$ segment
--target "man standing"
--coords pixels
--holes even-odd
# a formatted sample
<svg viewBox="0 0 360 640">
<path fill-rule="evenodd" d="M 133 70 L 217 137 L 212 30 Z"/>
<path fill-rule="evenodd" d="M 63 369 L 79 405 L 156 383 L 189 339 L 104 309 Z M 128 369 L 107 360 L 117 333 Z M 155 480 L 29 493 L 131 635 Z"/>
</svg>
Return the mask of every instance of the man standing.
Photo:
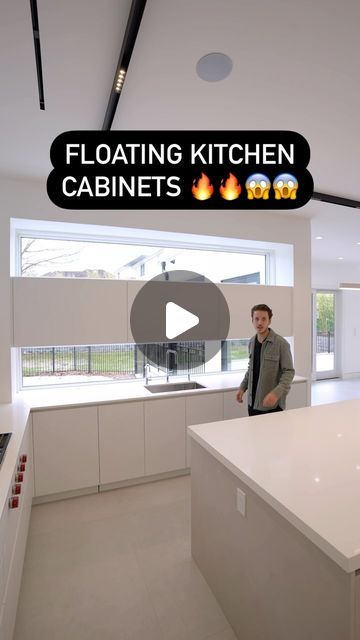
<svg viewBox="0 0 360 640">
<path fill-rule="evenodd" d="M 295 372 L 289 343 L 282 337 L 269 328 L 272 316 L 272 310 L 266 304 L 258 304 L 251 309 L 252 322 L 257 334 L 249 342 L 249 365 L 236 396 L 237 402 L 242 403 L 245 391 L 248 390 L 248 412 L 250 416 L 281 411 L 285 408 L 285 400 L 290 388 Z"/>
</svg>

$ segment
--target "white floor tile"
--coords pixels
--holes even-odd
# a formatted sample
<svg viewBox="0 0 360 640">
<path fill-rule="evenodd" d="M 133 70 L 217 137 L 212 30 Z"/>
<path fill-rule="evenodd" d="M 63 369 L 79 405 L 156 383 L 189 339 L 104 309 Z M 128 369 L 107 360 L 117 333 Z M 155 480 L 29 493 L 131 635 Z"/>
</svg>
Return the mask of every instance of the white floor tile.
<svg viewBox="0 0 360 640">
<path fill-rule="evenodd" d="M 321 380 L 312 383 L 311 402 L 312 405 L 324 404 L 359 398 L 360 398 L 360 379 L 338 380 L 340 379 L 330 379 L 328 380 Z"/>
<path fill-rule="evenodd" d="M 183 477 L 39 506 L 33 508 L 14 640 L 38 640 L 44 638 L 56 640 L 203 640 L 211 635 L 216 640 L 223 640 L 222 633 L 229 632 L 229 626 L 209 588 L 191 558 L 190 543 L 190 477 Z"/>
</svg>

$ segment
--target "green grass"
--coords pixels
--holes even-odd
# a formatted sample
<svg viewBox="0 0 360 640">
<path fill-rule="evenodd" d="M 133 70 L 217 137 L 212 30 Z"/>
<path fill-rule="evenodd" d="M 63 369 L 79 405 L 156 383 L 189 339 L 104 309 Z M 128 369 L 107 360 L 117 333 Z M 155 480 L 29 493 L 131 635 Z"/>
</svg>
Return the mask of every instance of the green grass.
<svg viewBox="0 0 360 640">
<path fill-rule="evenodd" d="M 102 353 L 92 352 L 90 361 L 91 365 L 91 373 L 117 373 L 128 372 L 132 373 L 134 368 L 134 358 L 132 352 L 110 352 Z M 24 354 L 22 360 L 22 368 L 23 376 L 44 375 L 51 375 L 53 372 L 53 359 L 51 353 L 42 353 L 40 363 L 38 354 Z M 88 354 L 85 352 L 76 353 L 76 370 L 74 367 L 74 361 L 73 354 L 70 353 L 59 357 L 55 354 L 55 373 L 59 372 L 80 373 L 88 373 Z M 140 367 L 143 359 L 139 358 Z"/>
</svg>

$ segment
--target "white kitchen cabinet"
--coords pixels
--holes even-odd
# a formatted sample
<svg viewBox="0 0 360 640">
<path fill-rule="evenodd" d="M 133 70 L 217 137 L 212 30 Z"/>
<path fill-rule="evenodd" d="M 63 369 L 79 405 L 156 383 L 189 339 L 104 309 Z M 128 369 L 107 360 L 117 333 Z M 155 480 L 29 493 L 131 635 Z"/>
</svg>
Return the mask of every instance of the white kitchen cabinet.
<svg viewBox="0 0 360 640">
<path fill-rule="evenodd" d="M 224 404 L 224 419 L 230 419 L 243 417 L 248 416 L 248 412 L 247 407 L 248 407 L 247 400 L 247 393 L 245 396 L 242 403 L 237 403 L 236 397 L 237 389 L 232 390 L 224 392 L 223 396 Z"/>
<path fill-rule="evenodd" d="M 247 405 L 247 393 L 244 397 L 244 401 L 241 404 L 236 401 L 236 390 L 224 392 L 224 419 L 238 418 L 248 416 Z M 297 382 L 291 385 L 291 388 L 286 400 L 286 409 L 292 409 L 308 406 L 307 397 L 307 381 L 303 382 Z"/>
<path fill-rule="evenodd" d="M 286 408 L 291 409 L 304 407 L 309 405 L 307 394 L 308 385 L 306 381 L 303 382 L 298 382 L 292 385 L 289 393 L 286 400 Z"/>
<path fill-rule="evenodd" d="M 186 426 L 210 422 L 222 420 L 223 418 L 223 393 L 214 393 L 212 394 L 207 394 L 195 395 L 186 397 Z M 186 466 L 190 467 L 191 438 L 187 434 L 186 441 Z"/>
<path fill-rule="evenodd" d="M 29 524 L 33 492 L 31 430 L 31 418 L 29 418 L 16 459 L 16 463 L 14 467 L 6 501 L 0 517 L 0 640 L 12 640 L 13 634 L 19 593 Z M 21 491 L 18 497 L 18 507 L 10 508 L 9 501 L 12 497 L 14 484 L 21 485 Z M 24 465 L 23 478 L 21 482 L 16 478 L 20 456 L 26 456 L 26 462 L 22 461 Z"/>
<path fill-rule="evenodd" d="M 41 496 L 92 487 L 99 484 L 98 430 L 97 411 L 96 407 L 75 408 L 50 410 L 34 412 L 33 418 L 35 488 L 35 496 Z"/>
<path fill-rule="evenodd" d="M 144 445 L 144 402 L 127 402 L 126 403 L 105 405 L 99 407 L 99 445 L 100 467 L 100 485 L 117 482 L 133 478 L 145 476 Z"/>
<path fill-rule="evenodd" d="M 148 401 L 144 403 L 145 426 L 145 476 L 186 468 L 185 419 L 185 397 L 179 398 L 172 398 L 166 399 L 160 399 Z"/>
<path fill-rule="evenodd" d="M 28 278 L 18 277 L 13 279 L 14 346 L 43 345 L 81 345 L 123 343 L 127 342 L 127 282 L 118 280 L 71 278 Z"/>
<path fill-rule="evenodd" d="M 251 325 L 250 311 L 253 306 L 257 304 L 259 300 L 276 310 L 276 330 L 280 335 L 287 336 L 291 336 L 294 334 L 293 325 L 293 287 L 285 286 L 273 286 L 269 285 L 230 283 L 222 283 L 217 285 L 225 298 L 229 309 L 230 317 L 230 325 L 227 339 L 237 339 L 241 336 L 248 336 Z"/>
</svg>

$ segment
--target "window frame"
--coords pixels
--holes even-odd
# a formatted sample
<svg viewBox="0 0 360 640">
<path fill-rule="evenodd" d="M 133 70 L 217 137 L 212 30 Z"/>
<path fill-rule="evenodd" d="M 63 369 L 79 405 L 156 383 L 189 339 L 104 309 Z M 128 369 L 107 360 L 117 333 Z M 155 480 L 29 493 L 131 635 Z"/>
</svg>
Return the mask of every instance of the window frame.
<svg viewBox="0 0 360 640">
<path fill-rule="evenodd" d="M 173 248 L 203 251 L 212 251 L 222 253 L 235 253 L 260 256 L 265 258 L 264 286 L 274 284 L 275 280 L 275 249 L 266 249 L 245 247 L 240 244 L 229 244 L 225 246 L 220 243 L 213 242 L 209 243 L 204 242 L 161 238 L 157 240 L 140 237 L 124 237 L 121 233 L 117 236 L 101 233 L 95 234 L 76 231 L 54 231 L 36 228 L 32 229 L 24 227 L 15 228 L 14 275 L 22 278 L 21 267 L 21 252 L 22 240 L 26 238 L 34 238 L 53 240 L 66 240 L 71 241 L 144 246 L 149 246 L 157 248 Z M 21 348 L 19 347 L 15 358 L 16 382 L 17 391 L 40 389 L 91 384 L 109 384 L 120 381 L 109 380 L 102 382 L 83 382 L 46 385 L 23 385 L 23 377 L 21 355 Z M 208 236 L 210 240 L 215 240 L 216 236 Z M 185 234 L 196 236 L 197 234 Z M 225 238 L 231 241 L 233 238 Z M 130 382 L 126 378 L 125 382 Z"/>
</svg>

